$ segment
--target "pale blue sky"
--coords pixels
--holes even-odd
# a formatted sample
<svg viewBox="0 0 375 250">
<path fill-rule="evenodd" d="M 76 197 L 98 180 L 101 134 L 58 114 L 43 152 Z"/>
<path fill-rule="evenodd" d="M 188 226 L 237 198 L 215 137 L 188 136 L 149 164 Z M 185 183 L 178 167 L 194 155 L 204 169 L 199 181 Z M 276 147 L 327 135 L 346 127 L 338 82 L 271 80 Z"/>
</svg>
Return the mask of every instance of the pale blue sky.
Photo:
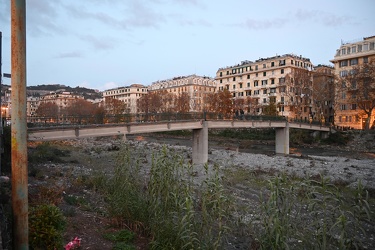
<svg viewBox="0 0 375 250">
<path fill-rule="evenodd" d="M 329 64 L 342 40 L 349 41 L 375 35 L 375 0 L 348 1 L 344 0 L 284 0 L 265 0 L 261 1 L 245 0 L 222 1 L 218 0 L 27 0 L 27 85 L 52 84 L 62 84 L 74 87 L 81 86 L 101 90 L 138 83 L 149 85 L 154 81 L 167 79 L 177 76 L 196 74 L 214 77 L 218 68 L 237 64 L 244 60 L 252 60 L 290 53 L 310 58 L 313 64 Z M 0 30 L 3 34 L 3 72 L 9 73 L 11 68 L 10 51 L 10 0 L 0 0 Z M 3 79 L 3 84 L 10 84 L 10 79 Z"/>
</svg>

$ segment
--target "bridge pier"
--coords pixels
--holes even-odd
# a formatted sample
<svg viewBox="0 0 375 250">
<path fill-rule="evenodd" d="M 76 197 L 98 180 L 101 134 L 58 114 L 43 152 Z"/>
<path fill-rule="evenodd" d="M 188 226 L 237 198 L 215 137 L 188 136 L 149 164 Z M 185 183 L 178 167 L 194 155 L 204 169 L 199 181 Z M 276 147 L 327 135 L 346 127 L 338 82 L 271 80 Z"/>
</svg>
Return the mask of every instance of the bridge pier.
<svg viewBox="0 0 375 250">
<path fill-rule="evenodd" d="M 289 154 L 289 123 L 286 123 L 286 127 L 282 128 L 275 128 L 276 133 L 275 144 L 275 153 L 278 154 L 285 154 L 285 155 Z"/>
<path fill-rule="evenodd" d="M 199 129 L 193 129 L 193 135 L 192 156 L 192 163 L 195 164 L 203 164 L 207 163 L 208 159 L 208 128 L 207 123 L 206 121 L 202 121 L 203 128 Z"/>
</svg>

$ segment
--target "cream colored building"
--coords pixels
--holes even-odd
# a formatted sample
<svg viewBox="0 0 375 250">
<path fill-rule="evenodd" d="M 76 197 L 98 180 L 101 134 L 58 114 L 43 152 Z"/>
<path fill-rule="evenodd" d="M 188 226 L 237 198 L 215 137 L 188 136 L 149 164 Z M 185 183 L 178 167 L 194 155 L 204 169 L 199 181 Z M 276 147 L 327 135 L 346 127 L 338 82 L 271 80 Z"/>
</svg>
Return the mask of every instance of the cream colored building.
<svg viewBox="0 0 375 250">
<path fill-rule="evenodd" d="M 375 60 L 375 51 L 374 46 L 375 40 L 375 36 L 367 37 L 357 41 L 342 43 L 339 49 L 337 49 L 334 58 L 330 61 L 334 64 L 335 74 L 338 80 L 336 81 L 337 85 L 335 93 L 335 126 L 349 127 L 357 129 L 364 129 L 367 116 L 359 109 L 357 103 L 353 103 L 353 98 L 350 98 L 350 88 L 345 88 L 340 86 L 341 82 L 339 79 L 348 75 L 353 67 L 371 62 Z M 373 124 L 375 115 L 373 111 L 370 122 L 370 126 Z"/>
<path fill-rule="evenodd" d="M 308 92 L 293 81 L 297 72 L 303 72 L 307 77 L 311 77 L 313 66 L 309 59 L 304 57 L 291 54 L 286 54 L 267 58 L 261 58 L 255 61 L 243 61 L 238 65 L 224 67 L 219 69 L 216 74 L 216 81 L 218 90 L 228 89 L 232 94 L 234 103 L 240 99 L 244 100 L 241 108 L 248 114 L 259 115 L 263 113 L 262 109 L 271 103 L 275 103 L 277 107 L 278 115 L 305 120 L 309 120 L 311 112 L 312 97 L 310 92 Z M 312 80 L 305 81 L 310 84 Z"/>
<path fill-rule="evenodd" d="M 103 91 L 103 96 L 104 100 L 108 98 L 114 98 L 121 101 L 125 103 L 126 107 L 126 112 L 129 113 L 137 113 L 137 101 L 141 96 L 146 95 L 147 95 L 148 89 L 147 87 L 141 84 L 133 84 L 129 86 L 116 88 Z"/>
<path fill-rule="evenodd" d="M 208 93 L 212 93 L 216 91 L 216 84 L 214 79 L 206 76 L 199 76 L 194 74 L 192 75 L 175 77 L 171 79 L 163 80 L 152 83 L 149 88 L 149 92 L 165 91 L 177 95 L 184 92 L 188 94 L 190 101 L 190 112 L 201 112 L 205 110 L 204 104 L 204 100 Z"/>
</svg>

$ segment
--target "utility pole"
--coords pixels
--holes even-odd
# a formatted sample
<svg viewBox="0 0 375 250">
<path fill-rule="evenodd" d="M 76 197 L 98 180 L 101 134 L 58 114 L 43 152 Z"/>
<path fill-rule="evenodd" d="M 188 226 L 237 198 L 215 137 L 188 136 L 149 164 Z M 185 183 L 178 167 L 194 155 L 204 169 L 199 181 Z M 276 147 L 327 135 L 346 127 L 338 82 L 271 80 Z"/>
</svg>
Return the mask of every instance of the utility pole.
<svg viewBox="0 0 375 250">
<path fill-rule="evenodd" d="M 26 99 L 26 7 L 25 0 L 11 0 L 11 70 L 12 78 L 11 85 L 12 89 L 11 96 L 12 105 L 11 116 L 11 138 L 12 184 L 12 199 L 13 221 L 13 241 L 15 250 L 29 250 L 28 201 L 28 186 L 27 163 L 27 144 Z"/>
</svg>

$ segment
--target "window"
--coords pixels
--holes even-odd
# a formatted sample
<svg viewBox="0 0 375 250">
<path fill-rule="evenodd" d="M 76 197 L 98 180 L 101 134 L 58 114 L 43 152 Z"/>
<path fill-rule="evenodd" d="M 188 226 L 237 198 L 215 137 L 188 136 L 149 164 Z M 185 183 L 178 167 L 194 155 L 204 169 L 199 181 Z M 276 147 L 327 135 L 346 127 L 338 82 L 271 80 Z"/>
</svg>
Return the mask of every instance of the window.
<svg viewBox="0 0 375 250">
<path fill-rule="evenodd" d="M 362 52 L 362 45 L 358 45 L 358 52 Z"/>
<path fill-rule="evenodd" d="M 232 88 L 235 89 L 236 87 L 236 85 L 233 85 Z"/>
<path fill-rule="evenodd" d="M 270 93 L 276 93 L 276 88 L 271 88 L 270 91 Z"/>
<path fill-rule="evenodd" d="M 346 53 L 346 48 L 342 48 L 341 51 L 341 55 L 345 55 Z"/>
<path fill-rule="evenodd" d="M 280 83 L 285 83 L 285 78 L 279 78 L 279 83 L 282 84 Z"/>
<path fill-rule="evenodd" d="M 263 94 L 267 94 L 267 89 L 264 89 L 263 92 Z"/>
<path fill-rule="evenodd" d="M 363 44 L 363 51 L 368 51 L 369 49 L 369 44 Z"/>
<path fill-rule="evenodd" d="M 263 76 L 266 76 L 266 72 L 263 72 Z"/>
<path fill-rule="evenodd" d="M 340 61 L 340 67 L 343 67 L 348 66 L 348 61 L 346 60 L 342 60 L 344 61 Z"/>
<path fill-rule="evenodd" d="M 281 74 L 284 74 L 284 69 L 281 69 Z"/>
<path fill-rule="evenodd" d="M 295 64 L 294 63 L 292 59 L 291 61 L 291 65 Z"/>
<path fill-rule="evenodd" d="M 350 60 L 350 65 L 357 65 L 358 63 L 358 59 L 356 58 Z"/>
<path fill-rule="evenodd" d="M 341 105 L 341 110 L 346 110 L 346 105 L 344 104 Z"/>
<path fill-rule="evenodd" d="M 232 74 L 236 74 L 236 69 L 232 69 Z"/>
<path fill-rule="evenodd" d="M 348 73 L 345 69 L 344 71 L 340 71 L 340 75 L 341 77 L 345 77 L 349 74 Z"/>
<path fill-rule="evenodd" d="M 374 42 L 370 42 L 370 47 L 369 48 L 370 50 L 374 50 Z"/>
<path fill-rule="evenodd" d="M 250 79 L 250 75 L 247 75 L 247 79 Z"/>
<path fill-rule="evenodd" d="M 263 103 L 267 103 L 267 99 L 265 98 L 263 98 Z"/>
<path fill-rule="evenodd" d="M 351 104 L 351 110 L 356 110 L 356 104 Z"/>
<path fill-rule="evenodd" d="M 353 46 L 351 50 L 352 50 L 352 53 L 356 53 L 356 46 Z"/>
<path fill-rule="evenodd" d="M 274 67 L 274 62 L 271 62 L 271 67 Z"/>
<path fill-rule="evenodd" d="M 279 62 L 279 66 L 281 66 L 285 65 L 285 58 L 284 60 L 280 60 Z"/>
<path fill-rule="evenodd" d="M 258 86 L 258 81 L 254 81 L 254 87 Z"/>
<path fill-rule="evenodd" d="M 284 97 L 282 95 L 281 99 L 280 103 L 281 101 L 281 104 L 284 104 Z"/>
<path fill-rule="evenodd" d="M 233 81 L 236 81 L 236 77 L 233 77 Z"/>
<path fill-rule="evenodd" d="M 236 97 L 236 93 L 235 92 L 231 94 L 233 95 L 231 96 Z"/>
<path fill-rule="evenodd" d="M 229 71 L 227 71 L 226 75 L 229 75 Z"/>
<path fill-rule="evenodd" d="M 220 83 L 222 83 L 222 79 L 220 79 Z"/>
<path fill-rule="evenodd" d="M 275 84 L 275 79 L 271 79 L 271 84 Z"/>
<path fill-rule="evenodd" d="M 341 97 L 342 99 L 346 99 L 346 92 L 342 92 L 342 96 Z"/>
<path fill-rule="evenodd" d="M 247 85 L 247 87 L 250 87 L 250 82 L 248 82 Z"/>
<path fill-rule="evenodd" d="M 259 90 L 254 90 L 254 95 L 259 95 Z"/>
<path fill-rule="evenodd" d="M 368 63 L 368 57 L 363 57 L 363 63 Z"/>
<path fill-rule="evenodd" d="M 351 84 L 351 88 L 354 89 L 358 88 L 357 87 L 357 85 L 356 80 L 352 80 Z"/>
<path fill-rule="evenodd" d="M 220 77 L 222 77 L 222 72 L 220 72 Z"/>
<path fill-rule="evenodd" d="M 349 46 L 347 49 L 347 54 L 350 54 L 351 52 L 351 48 Z"/>
<path fill-rule="evenodd" d="M 279 93 L 285 93 L 286 88 L 284 87 L 280 87 L 279 91 L 281 92 Z"/>
<path fill-rule="evenodd" d="M 258 73 L 256 73 L 256 77 L 258 77 Z"/>
<path fill-rule="evenodd" d="M 258 65 L 256 65 L 255 68 L 255 70 L 258 70 Z"/>
<path fill-rule="evenodd" d="M 262 80 L 262 86 L 267 85 L 267 80 Z"/>
<path fill-rule="evenodd" d="M 240 83 L 239 86 L 239 88 L 242 88 L 242 85 L 244 84 Z"/>
<path fill-rule="evenodd" d="M 266 64 L 263 64 L 263 68 L 266 68 Z"/>
<path fill-rule="evenodd" d="M 246 91 L 246 96 L 251 96 L 251 91 Z"/>
</svg>

